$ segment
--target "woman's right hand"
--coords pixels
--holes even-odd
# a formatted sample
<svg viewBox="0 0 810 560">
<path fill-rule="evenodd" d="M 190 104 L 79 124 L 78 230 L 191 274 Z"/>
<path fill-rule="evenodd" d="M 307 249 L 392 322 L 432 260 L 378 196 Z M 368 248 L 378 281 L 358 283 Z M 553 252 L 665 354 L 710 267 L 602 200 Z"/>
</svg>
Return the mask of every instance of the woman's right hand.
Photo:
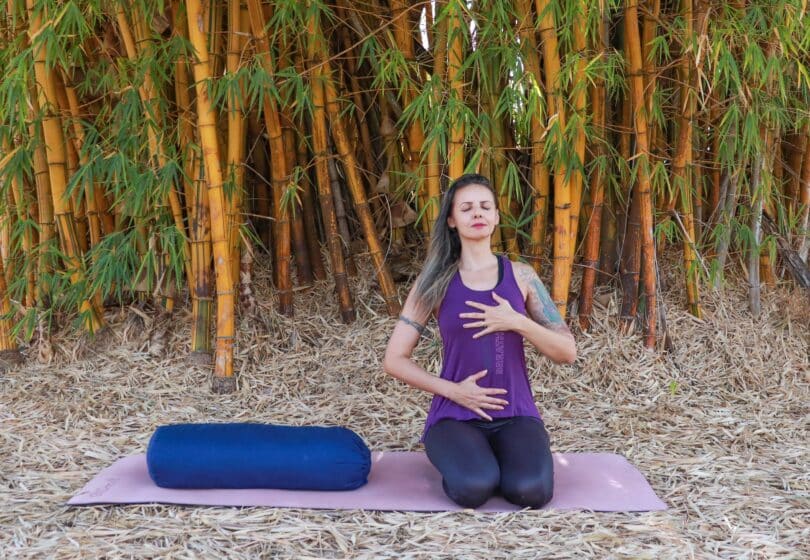
<svg viewBox="0 0 810 560">
<path fill-rule="evenodd" d="M 455 383 L 454 389 L 448 397 L 454 402 L 474 412 L 484 419 L 491 421 L 492 419 L 483 409 L 496 410 L 501 410 L 510 403 L 505 400 L 494 396 L 508 393 L 506 389 L 496 388 L 487 388 L 478 386 L 476 382 L 487 374 L 487 370 L 485 369 L 469 376 L 462 381 Z"/>
</svg>

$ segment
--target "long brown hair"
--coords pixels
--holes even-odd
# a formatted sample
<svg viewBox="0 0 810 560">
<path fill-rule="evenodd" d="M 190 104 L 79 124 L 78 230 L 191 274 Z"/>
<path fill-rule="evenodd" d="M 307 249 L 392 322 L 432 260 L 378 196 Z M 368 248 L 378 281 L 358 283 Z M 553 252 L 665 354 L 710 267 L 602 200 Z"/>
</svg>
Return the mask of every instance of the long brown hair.
<svg viewBox="0 0 810 560">
<path fill-rule="evenodd" d="M 420 311 L 432 311 L 441 303 L 451 280 L 458 269 L 458 262 L 461 252 L 461 244 L 458 232 L 446 224 L 452 210 L 453 201 L 457 191 L 470 185 L 478 185 L 488 188 L 492 193 L 497 211 L 497 196 L 488 178 L 479 174 L 466 174 L 457 178 L 443 195 L 438 216 L 433 226 L 427 255 L 421 272 L 416 281 L 415 292 L 417 299 L 416 304 Z"/>
</svg>

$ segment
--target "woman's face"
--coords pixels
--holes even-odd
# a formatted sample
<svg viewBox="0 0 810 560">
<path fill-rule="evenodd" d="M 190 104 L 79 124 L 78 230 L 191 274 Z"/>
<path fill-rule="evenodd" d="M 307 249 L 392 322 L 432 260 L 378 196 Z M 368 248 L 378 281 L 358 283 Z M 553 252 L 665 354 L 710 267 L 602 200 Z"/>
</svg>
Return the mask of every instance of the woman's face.
<svg viewBox="0 0 810 560">
<path fill-rule="evenodd" d="M 447 219 L 448 226 L 457 229 L 460 238 L 474 240 L 487 238 L 492 235 L 499 221 L 499 213 L 496 207 L 492 191 L 487 187 L 476 184 L 470 184 L 456 191 L 452 202 L 450 214 Z"/>
</svg>

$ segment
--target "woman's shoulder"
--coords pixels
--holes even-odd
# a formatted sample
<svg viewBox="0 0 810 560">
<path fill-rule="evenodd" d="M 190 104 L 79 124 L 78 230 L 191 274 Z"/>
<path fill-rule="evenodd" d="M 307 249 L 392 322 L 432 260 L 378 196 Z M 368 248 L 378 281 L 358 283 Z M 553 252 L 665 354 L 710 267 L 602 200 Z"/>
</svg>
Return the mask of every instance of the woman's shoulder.
<svg viewBox="0 0 810 560">
<path fill-rule="evenodd" d="M 514 276 L 520 290 L 525 298 L 528 292 L 528 289 L 533 279 L 538 277 L 532 266 L 526 263 L 518 261 L 511 261 Z"/>
</svg>

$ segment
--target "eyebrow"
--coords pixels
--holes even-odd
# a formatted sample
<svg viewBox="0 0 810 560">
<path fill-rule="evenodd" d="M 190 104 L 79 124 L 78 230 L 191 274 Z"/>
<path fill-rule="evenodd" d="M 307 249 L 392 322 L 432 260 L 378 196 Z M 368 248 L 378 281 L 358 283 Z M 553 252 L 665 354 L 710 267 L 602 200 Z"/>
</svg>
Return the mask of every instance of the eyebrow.
<svg viewBox="0 0 810 560">
<path fill-rule="evenodd" d="M 486 199 L 478 201 L 483 204 L 484 203 L 491 204 L 495 203 L 491 200 L 489 199 Z M 467 204 L 471 204 L 476 201 L 463 201 L 458 204 L 462 205 Z"/>
</svg>

